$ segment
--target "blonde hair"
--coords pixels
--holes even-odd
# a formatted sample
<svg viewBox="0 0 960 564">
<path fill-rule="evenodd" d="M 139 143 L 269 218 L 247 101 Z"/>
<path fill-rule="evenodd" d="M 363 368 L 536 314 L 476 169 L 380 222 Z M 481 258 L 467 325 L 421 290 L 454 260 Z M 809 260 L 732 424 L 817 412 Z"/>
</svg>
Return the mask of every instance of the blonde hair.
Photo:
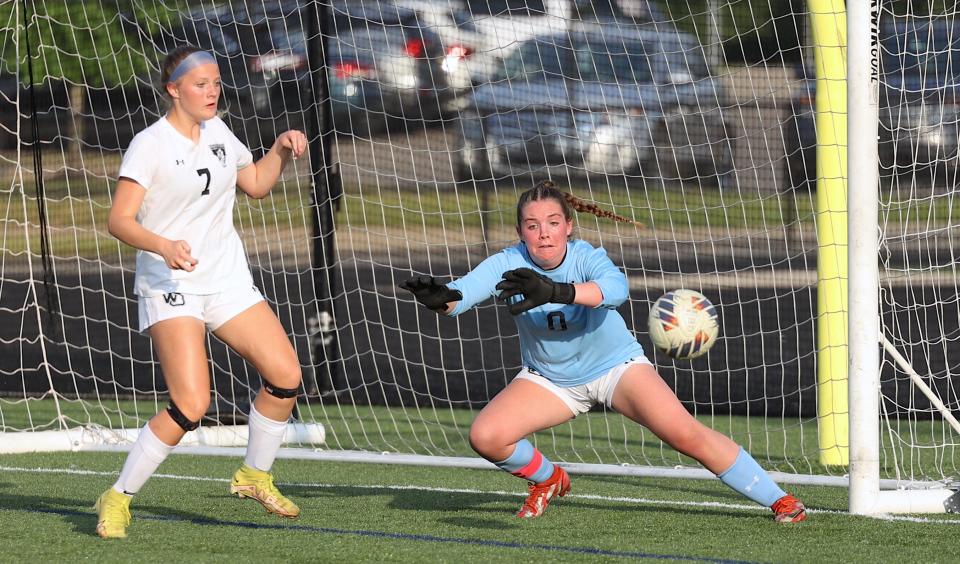
<svg viewBox="0 0 960 564">
<path fill-rule="evenodd" d="M 611 219 L 618 222 L 630 223 L 641 228 L 645 226 L 641 223 L 601 208 L 596 204 L 579 198 L 556 187 L 555 183 L 549 180 L 542 180 L 532 188 L 522 193 L 518 200 L 516 212 L 518 227 L 522 222 L 522 213 L 524 206 L 530 202 L 548 199 L 552 199 L 559 202 L 566 220 L 573 220 L 573 211 L 589 213 L 597 217 Z"/>
</svg>

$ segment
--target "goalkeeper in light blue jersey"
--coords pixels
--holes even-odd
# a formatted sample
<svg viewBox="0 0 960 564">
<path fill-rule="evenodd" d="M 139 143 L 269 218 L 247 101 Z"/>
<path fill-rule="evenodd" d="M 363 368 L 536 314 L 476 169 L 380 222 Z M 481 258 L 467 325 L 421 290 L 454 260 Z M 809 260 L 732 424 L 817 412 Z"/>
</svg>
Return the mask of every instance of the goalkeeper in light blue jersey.
<svg viewBox="0 0 960 564">
<path fill-rule="evenodd" d="M 400 284 L 422 304 L 439 313 L 456 317 L 493 296 L 505 301 L 518 326 L 523 369 L 478 415 L 470 430 L 471 445 L 478 454 L 507 471 L 529 482 L 529 494 L 516 516 L 524 518 L 539 517 L 553 498 L 567 494 L 571 483 L 565 470 L 551 462 L 524 437 L 560 424 L 602 403 L 646 427 L 674 449 L 699 461 L 734 490 L 771 509 L 777 522 L 797 522 L 806 519 L 804 504 L 778 487 L 756 461 L 731 439 L 703 425 L 689 413 L 659 375 L 616 309 L 629 297 L 626 277 L 611 261 L 604 250 L 572 238 L 574 208 L 619 221 L 631 222 L 557 189 L 552 182 L 544 181 L 521 195 L 517 205 L 517 231 L 521 242 L 489 257 L 462 278 L 444 286 L 429 276 L 415 277 Z"/>
</svg>

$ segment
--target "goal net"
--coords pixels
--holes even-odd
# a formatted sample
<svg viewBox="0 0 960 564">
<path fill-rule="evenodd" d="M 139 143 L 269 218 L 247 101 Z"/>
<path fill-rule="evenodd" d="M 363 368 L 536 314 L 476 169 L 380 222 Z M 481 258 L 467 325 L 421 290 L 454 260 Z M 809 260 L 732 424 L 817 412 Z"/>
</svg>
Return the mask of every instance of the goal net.
<svg viewBox="0 0 960 564">
<path fill-rule="evenodd" d="M 516 242 L 515 207 L 518 194 L 545 177 L 579 197 L 642 224 L 643 228 L 578 213 L 575 236 L 603 246 L 629 279 L 630 299 L 619 310 L 666 381 L 695 417 L 739 442 L 781 481 L 847 484 L 849 446 L 847 376 L 847 207 L 845 15 L 839 0 L 788 1 L 520 0 L 290 0 L 227 2 L 172 0 L 38 0 L 0 5 L 0 169 L 4 207 L 0 248 L 0 450 L 95 449 L 127 445 L 169 398 L 148 336 L 138 333 L 133 283 L 134 251 L 107 234 L 106 220 L 122 153 L 132 137 L 166 111 L 158 68 L 166 50 L 190 42 L 215 54 L 224 80 L 221 115 L 257 156 L 268 150 L 279 131 L 301 127 L 311 140 L 310 157 L 291 164 L 269 198 L 238 200 L 235 218 L 257 283 L 289 333 L 303 367 L 304 383 L 284 456 L 485 466 L 466 441 L 471 420 L 521 368 L 517 330 L 505 308 L 491 301 L 456 319 L 439 318 L 396 287 L 409 276 L 428 274 L 446 280 L 461 276 L 487 256 Z M 874 310 L 892 350 L 879 372 L 877 487 L 930 486 L 956 476 L 957 431 L 945 414 L 958 412 L 955 330 L 958 307 L 952 244 L 957 121 L 952 88 L 941 87 L 953 78 L 954 14 L 933 0 L 925 11 L 913 3 L 884 3 L 881 50 L 880 134 L 878 214 L 882 254 Z M 579 471 L 711 476 L 638 425 L 601 407 L 532 438 L 547 455 Z M 211 335 L 208 341 L 213 402 L 189 448 L 214 454 L 244 444 L 246 413 L 262 383 L 256 371 Z M 646 333 L 649 304 L 677 287 L 698 290 L 717 306 L 721 337 L 706 356 L 678 362 L 655 350 Z"/>
</svg>

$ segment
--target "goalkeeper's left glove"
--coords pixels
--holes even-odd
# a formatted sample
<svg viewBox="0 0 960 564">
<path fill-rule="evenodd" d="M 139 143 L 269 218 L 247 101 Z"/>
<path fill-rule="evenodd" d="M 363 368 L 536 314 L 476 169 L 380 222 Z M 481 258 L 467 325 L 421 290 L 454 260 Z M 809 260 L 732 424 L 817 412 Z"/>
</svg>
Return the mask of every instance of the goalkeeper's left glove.
<svg viewBox="0 0 960 564">
<path fill-rule="evenodd" d="M 504 272 L 503 279 L 496 285 L 496 289 L 501 290 L 500 299 L 506 300 L 519 294 L 523 294 L 524 298 L 518 302 L 510 304 L 508 308 L 511 314 L 517 315 L 546 303 L 554 303 L 569 304 L 573 303 L 575 296 L 575 288 L 573 284 L 555 282 L 545 275 L 540 274 L 529 268 L 521 268 Z"/>
</svg>

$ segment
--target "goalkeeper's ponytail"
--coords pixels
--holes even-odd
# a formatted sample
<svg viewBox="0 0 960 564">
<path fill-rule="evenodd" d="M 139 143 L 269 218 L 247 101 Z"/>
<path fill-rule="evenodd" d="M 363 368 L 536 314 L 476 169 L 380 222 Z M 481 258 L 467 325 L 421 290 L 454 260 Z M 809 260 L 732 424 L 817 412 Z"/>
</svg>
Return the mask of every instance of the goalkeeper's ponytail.
<svg viewBox="0 0 960 564">
<path fill-rule="evenodd" d="M 516 211 L 517 217 L 517 225 L 520 226 L 522 222 L 522 212 L 525 205 L 530 202 L 548 199 L 553 199 L 561 205 L 565 219 L 569 221 L 573 219 L 573 211 L 589 213 L 598 217 L 610 219 L 619 222 L 630 223 L 643 228 L 643 224 L 601 208 L 595 203 L 589 202 L 561 190 L 556 187 L 555 183 L 549 180 L 543 180 L 535 185 L 532 189 L 523 192 L 519 198 Z"/>
</svg>

